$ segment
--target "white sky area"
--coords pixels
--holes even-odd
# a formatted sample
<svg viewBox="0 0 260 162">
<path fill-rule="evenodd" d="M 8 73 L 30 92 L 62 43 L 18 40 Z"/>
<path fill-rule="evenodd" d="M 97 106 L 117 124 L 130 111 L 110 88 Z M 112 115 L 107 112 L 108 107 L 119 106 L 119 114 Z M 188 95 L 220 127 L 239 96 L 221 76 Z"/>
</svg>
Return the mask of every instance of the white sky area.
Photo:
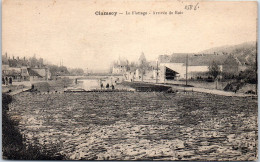
<svg viewBox="0 0 260 162">
<path fill-rule="evenodd" d="M 230 45 L 237 44 L 249 41 L 256 41 L 257 37 L 256 30 L 257 6 L 257 2 L 199 2 L 199 9 L 191 11 L 184 10 L 184 6 L 190 4 L 196 5 L 198 2 L 164 1 L 144 1 L 140 2 L 131 0 L 125 1 L 92 0 L 88 1 L 84 0 L 4 0 L 2 7 L 3 9 L 2 16 L 2 49 L 3 55 L 6 51 L 10 56 L 30 57 L 36 54 L 37 58 L 41 57 L 51 63 L 59 65 L 61 58 L 65 66 L 74 68 L 78 67 L 95 71 L 107 70 L 112 62 L 120 57 L 125 58 L 131 61 L 136 61 L 143 51 L 148 60 L 155 60 L 160 54 L 185 53 L 195 53 L 210 48 L 225 45 Z M 115 11 L 120 12 L 131 11 L 153 12 L 168 11 L 183 11 L 184 13 L 180 15 L 145 15 L 147 16 L 135 15 L 99 16 L 95 15 L 95 11 Z"/>
</svg>

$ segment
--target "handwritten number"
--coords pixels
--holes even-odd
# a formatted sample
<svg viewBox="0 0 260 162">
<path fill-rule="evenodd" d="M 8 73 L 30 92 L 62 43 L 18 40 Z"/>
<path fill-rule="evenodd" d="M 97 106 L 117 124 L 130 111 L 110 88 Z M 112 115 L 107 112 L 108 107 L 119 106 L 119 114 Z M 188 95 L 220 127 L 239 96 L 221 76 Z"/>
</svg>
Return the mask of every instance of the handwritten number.
<svg viewBox="0 0 260 162">
<path fill-rule="evenodd" d="M 193 5 L 185 5 L 185 9 L 188 10 L 197 10 L 199 8 L 199 4 L 198 2 L 195 6 Z"/>
<path fill-rule="evenodd" d="M 194 8 L 194 10 L 197 10 L 199 7 L 199 3 L 197 3 Z"/>
<path fill-rule="evenodd" d="M 191 10 L 193 6 L 194 5 L 185 5 L 185 9 L 187 10 Z"/>
</svg>

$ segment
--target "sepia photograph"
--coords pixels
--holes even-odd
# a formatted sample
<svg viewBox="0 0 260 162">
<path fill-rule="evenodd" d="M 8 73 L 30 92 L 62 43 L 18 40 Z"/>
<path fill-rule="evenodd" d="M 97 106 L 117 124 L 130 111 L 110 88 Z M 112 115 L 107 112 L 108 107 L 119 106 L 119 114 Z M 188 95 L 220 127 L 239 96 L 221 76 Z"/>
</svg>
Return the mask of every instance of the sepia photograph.
<svg viewBox="0 0 260 162">
<path fill-rule="evenodd" d="M 257 60 L 258 32 L 258 1 L 252 1 L 144 0 L 2 0 L 2 160 L 92 160 L 105 161 L 109 160 L 134 161 L 258 161 L 258 67 Z"/>
</svg>

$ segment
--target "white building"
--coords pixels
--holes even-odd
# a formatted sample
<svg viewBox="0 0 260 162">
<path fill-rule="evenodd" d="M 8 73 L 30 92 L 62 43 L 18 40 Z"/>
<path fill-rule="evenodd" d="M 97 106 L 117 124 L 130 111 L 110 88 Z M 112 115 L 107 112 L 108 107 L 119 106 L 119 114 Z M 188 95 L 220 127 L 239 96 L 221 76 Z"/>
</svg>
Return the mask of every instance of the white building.
<svg viewBox="0 0 260 162">
<path fill-rule="evenodd" d="M 128 70 L 128 65 L 129 67 L 128 63 L 129 64 L 128 60 L 123 58 L 119 58 L 114 64 L 112 69 L 112 73 L 115 74 L 125 74 Z"/>
<path fill-rule="evenodd" d="M 123 74 L 127 71 L 127 67 L 126 66 L 116 65 L 117 66 L 113 66 L 112 73 L 115 74 Z"/>
<path fill-rule="evenodd" d="M 165 67 L 167 67 L 177 72 L 178 74 L 176 76 L 177 81 L 178 79 L 185 78 L 186 76 L 186 65 L 185 67 L 184 63 L 160 63 L 159 68 L 160 66 L 160 73 L 163 74 L 165 71 Z M 163 75 L 160 75 L 161 79 L 163 76 Z"/>
<path fill-rule="evenodd" d="M 167 67 L 177 72 L 176 77 L 177 80 L 182 79 L 186 79 L 186 61 L 188 61 L 187 72 L 187 77 L 188 79 L 205 78 L 209 76 L 208 72 L 209 72 L 208 66 L 214 61 L 218 64 L 219 64 L 220 70 L 221 71 L 223 71 L 223 61 L 226 60 L 227 56 L 225 55 L 216 55 L 210 54 L 204 55 L 180 54 L 173 54 L 173 55 L 169 57 L 166 55 L 162 55 L 158 58 L 160 58 L 160 66 L 159 64 L 160 69 L 163 69 L 163 67 Z M 187 55 L 189 55 L 188 57 L 187 59 Z"/>
<path fill-rule="evenodd" d="M 160 73 L 164 74 L 163 68 L 164 70 L 166 66 L 167 67 L 177 72 L 179 74 L 176 74 L 176 80 L 182 79 L 186 79 L 186 64 L 184 63 L 161 63 L 160 66 Z M 187 67 L 187 74 L 188 74 L 187 78 L 189 79 L 199 77 L 205 77 L 207 74 L 209 70 L 207 65 L 200 65 L 202 66 L 196 65 L 191 65 Z M 223 68 L 221 64 L 220 66 L 220 70 L 221 72 Z M 163 75 L 160 75 L 160 77 L 163 77 Z"/>
</svg>

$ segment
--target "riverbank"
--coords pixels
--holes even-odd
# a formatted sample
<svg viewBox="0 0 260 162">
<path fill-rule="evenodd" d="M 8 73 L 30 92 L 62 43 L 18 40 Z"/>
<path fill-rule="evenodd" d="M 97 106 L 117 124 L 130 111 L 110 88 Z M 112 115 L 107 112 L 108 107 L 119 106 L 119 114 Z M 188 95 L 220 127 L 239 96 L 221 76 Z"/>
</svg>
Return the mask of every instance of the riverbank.
<svg viewBox="0 0 260 162">
<path fill-rule="evenodd" d="M 26 89 L 31 86 L 27 86 L 23 84 L 18 84 L 20 85 L 2 85 L 2 93 L 8 93 L 18 91 L 25 89 Z"/>
<path fill-rule="evenodd" d="M 226 96 L 243 97 L 252 97 L 257 98 L 257 95 L 253 94 L 247 94 L 240 91 L 236 92 L 233 92 L 216 89 L 212 88 L 208 88 L 196 87 L 192 85 L 185 85 L 185 84 L 181 82 L 177 82 L 169 83 L 171 82 L 163 83 L 155 83 L 147 81 L 145 82 L 143 82 L 137 81 L 133 82 L 126 81 L 119 84 L 130 86 L 141 85 L 143 85 L 148 84 L 152 86 L 157 86 L 155 85 L 162 86 L 166 86 L 171 87 L 172 91 L 176 91 L 189 92 L 198 92 L 210 94 Z"/>
<path fill-rule="evenodd" d="M 16 116 L 12 115 L 10 117 L 9 110 L 9 104 L 13 101 L 13 97 L 7 94 L 3 93 L 2 96 L 2 158 L 6 160 L 67 160 L 66 156 L 62 155 L 58 152 L 57 148 L 53 146 L 52 148 L 48 149 L 45 148 L 45 146 L 38 143 L 37 140 L 31 141 L 30 143 L 26 144 L 26 139 L 23 137 L 25 136 L 20 133 L 19 127 L 19 123 L 21 118 L 18 114 Z"/>
<path fill-rule="evenodd" d="M 32 87 L 33 85 L 33 90 L 31 91 L 44 92 L 63 92 L 65 88 L 70 86 L 73 85 L 74 81 L 75 80 L 67 77 L 63 77 L 65 78 L 60 78 L 56 80 L 42 81 L 35 81 L 31 82 L 27 81 L 23 82 L 14 82 L 14 84 L 10 85 L 2 85 L 2 93 L 7 93 L 11 95 L 11 96 L 22 92 L 30 90 Z"/>
<path fill-rule="evenodd" d="M 34 84 L 34 91 L 40 92 L 59 91 L 63 91 L 65 86 L 69 86 L 73 83 L 73 79 L 63 78 L 58 80 L 45 82 L 47 81 L 32 82 L 34 83 L 28 82 L 20 82 L 17 84 L 12 85 L 4 86 L 4 90 L 2 93 L 2 136 L 3 140 L 2 141 L 3 159 L 10 160 L 69 160 L 66 156 L 59 153 L 59 147 L 54 145 L 51 147 L 46 148 L 45 145 L 39 143 L 38 139 L 31 140 L 30 143 L 24 136 L 19 128 L 19 125 L 23 116 L 19 114 L 14 115 L 14 112 L 9 112 L 9 104 L 11 104 L 15 95 L 19 95 L 19 93 L 27 93 L 23 91 L 31 89 L 31 85 Z"/>
</svg>

